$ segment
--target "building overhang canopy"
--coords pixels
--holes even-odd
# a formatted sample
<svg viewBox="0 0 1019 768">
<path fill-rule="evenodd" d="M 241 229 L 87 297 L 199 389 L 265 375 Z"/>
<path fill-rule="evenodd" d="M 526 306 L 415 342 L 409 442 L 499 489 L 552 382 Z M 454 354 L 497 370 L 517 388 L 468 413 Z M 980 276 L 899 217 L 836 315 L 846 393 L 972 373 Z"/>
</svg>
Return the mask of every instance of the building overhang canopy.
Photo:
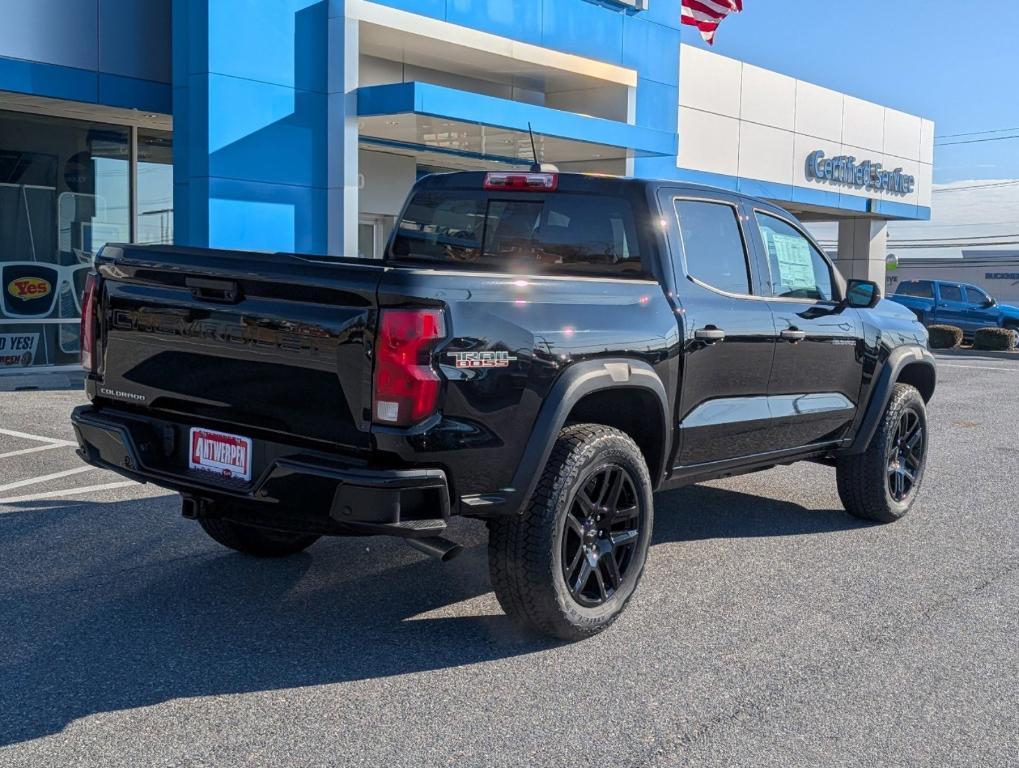
<svg viewBox="0 0 1019 768">
<path fill-rule="evenodd" d="M 381 3 L 364 0 L 346 0 L 346 16 L 359 22 L 359 49 L 361 54 L 440 71 L 455 71 L 461 76 L 547 92 L 580 90 L 609 86 L 628 88 L 637 87 L 637 70 L 586 57 L 575 55 L 410 12 Z"/>
<path fill-rule="evenodd" d="M 533 160 L 528 127 L 533 129 L 541 161 L 550 163 L 595 162 L 643 156 L 676 156 L 676 134 L 634 125 L 421 82 L 410 82 L 362 87 L 357 91 L 360 138 L 372 143 L 513 164 L 527 164 Z"/>
</svg>

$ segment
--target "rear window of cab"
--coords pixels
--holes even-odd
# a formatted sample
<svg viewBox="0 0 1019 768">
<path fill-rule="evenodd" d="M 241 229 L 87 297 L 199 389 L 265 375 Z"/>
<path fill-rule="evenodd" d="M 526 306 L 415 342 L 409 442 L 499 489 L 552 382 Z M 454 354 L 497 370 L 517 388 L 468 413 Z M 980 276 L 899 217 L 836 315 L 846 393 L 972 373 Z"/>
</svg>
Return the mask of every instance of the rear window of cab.
<svg viewBox="0 0 1019 768">
<path fill-rule="evenodd" d="M 387 258 L 392 261 L 528 274 L 568 274 L 581 276 L 648 277 L 651 269 L 642 259 L 633 211 L 629 202 L 619 197 L 569 193 L 520 193 L 461 190 L 422 190 L 414 193 L 395 232 Z"/>
<path fill-rule="evenodd" d="M 905 281 L 899 285 L 896 291 L 897 295 L 910 296 L 924 298 L 934 298 L 933 285 L 930 281 Z"/>
</svg>

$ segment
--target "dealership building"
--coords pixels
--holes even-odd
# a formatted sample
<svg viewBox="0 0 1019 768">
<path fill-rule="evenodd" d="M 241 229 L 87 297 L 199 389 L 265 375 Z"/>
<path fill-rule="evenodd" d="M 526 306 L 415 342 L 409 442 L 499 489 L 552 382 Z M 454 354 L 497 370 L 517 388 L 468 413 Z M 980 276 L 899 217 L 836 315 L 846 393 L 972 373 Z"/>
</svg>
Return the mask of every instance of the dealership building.
<svg viewBox="0 0 1019 768">
<path fill-rule="evenodd" d="M 540 159 L 562 170 L 690 180 L 776 201 L 807 221 L 838 222 L 838 268 L 847 276 L 884 280 L 887 221 L 928 219 L 930 210 L 934 128 L 931 121 L 680 42 L 680 0 L 120 0 L 0 0 L 0 374 L 68 370 L 76 365 L 80 285 L 93 253 L 106 242 L 172 243 L 228 248 L 379 257 L 409 187 L 423 174 L 448 170 L 526 168 L 533 158 L 528 126 L 533 126 Z"/>
</svg>

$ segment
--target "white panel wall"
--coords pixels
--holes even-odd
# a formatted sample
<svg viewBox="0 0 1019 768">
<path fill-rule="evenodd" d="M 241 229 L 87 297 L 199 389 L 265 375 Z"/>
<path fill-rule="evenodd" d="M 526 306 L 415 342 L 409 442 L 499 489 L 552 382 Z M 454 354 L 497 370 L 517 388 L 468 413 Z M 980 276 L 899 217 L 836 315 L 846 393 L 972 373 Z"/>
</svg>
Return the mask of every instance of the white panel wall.
<svg viewBox="0 0 1019 768">
<path fill-rule="evenodd" d="M 738 177 L 754 179 L 773 179 L 779 183 L 792 185 L 792 171 L 794 163 L 794 134 L 789 131 L 743 120 L 740 121 Z"/>
<path fill-rule="evenodd" d="M 416 161 L 413 157 L 388 153 L 360 150 L 359 155 L 359 164 L 361 189 L 359 195 L 359 213 L 396 216 L 400 211 L 408 192 L 416 180 Z"/>
<path fill-rule="evenodd" d="M 778 73 L 748 64 L 743 64 L 742 75 L 740 110 L 740 118 L 745 121 L 787 130 L 793 132 L 796 112 L 796 81 Z"/>
<path fill-rule="evenodd" d="M 842 142 L 843 114 L 844 116 L 843 94 L 802 81 L 796 81 L 795 133 L 838 142 Z"/>
<path fill-rule="evenodd" d="M 920 153 L 919 159 L 921 163 L 929 162 L 929 159 L 933 158 L 934 148 L 934 124 L 932 120 L 921 119 L 921 130 Z"/>
<path fill-rule="evenodd" d="M 846 95 L 843 104 L 842 141 L 846 144 L 858 147 L 883 148 L 884 144 L 884 109 L 879 105 Z"/>
<path fill-rule="evenodd" d="M 740 122 L 737 117 L 730 117 L 687 107 L 681 105 L 679 111 L 680 137 L 678 163 L 680 167 L 697 170 L 734 176 L 737 175 L 739 154 Z"/>
<path fill-rule="evenodd" d="M 679 167 L 687 169 L 863 197 L 872 197 L 910 205 L 931 206 L 934 122 L 684 44 L 681 48 Z M 816 150 L 823 150 L 826 156 L 853 155 L 858 162 L 868 160 L 882 164 L 885 171 L 900 169 L 916 178 L 914 192 L 906 194 L 870 190 L 807 177 L 807 157 Z"/>
<path fill-rule="evenodd" d="M 885 109 L 885 125 L 884 152 L 888 155 L 916 160 L 919 160 L 919 151 L 921 140 L 921 118 L 891 109 Z"/>
<path fill-rule="evenodd" d="M 742 62 L 705 51 L 701 49 L 682 45 L 680 55 L 681 105 L 707 112 L 738 118 L 740 114 L 740 101 L 742 70 Z M 687 72 L 697 72 L 697 77 L 686 77 Z"/>
</svg>

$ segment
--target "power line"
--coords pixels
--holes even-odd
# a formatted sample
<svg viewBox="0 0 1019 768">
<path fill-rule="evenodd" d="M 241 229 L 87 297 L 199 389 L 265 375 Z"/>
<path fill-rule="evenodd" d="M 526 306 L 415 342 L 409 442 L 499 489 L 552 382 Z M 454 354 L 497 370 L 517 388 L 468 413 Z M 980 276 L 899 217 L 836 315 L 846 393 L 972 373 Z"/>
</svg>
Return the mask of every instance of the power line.
<svg viewBox="0 0 1019 768">
<path fill-rule="evenodd" d="M 980 242 L 942 243 L 943 242 L 927 243 L 895 244 L 891 243 L 886 244 L 889 250 L 922 250 L 975 248 L 976 247 L 987 248 L 1001 246 L 1014 246 L 1019 245 L 1019 240 L 1006 241 L 990 243 Z M 836 248 L 838 244 L 835 242 L 819 242 L 823 249 Z"/>
<path fill-rule="evenodd" d="M 958 141 L 937 143 L 934 146 L 939 147 L 968 144 L 990 142 L 1005 140 L 1015 139 L 1019 138 L 1019 134 L 1013 135 L 1001 136 L 978 139 L 970 139 Z"/>
<path fill-rule="evenodd" d="M 954 240 L 982 240 L 1019 237 L 1019 233 L 1007 233 L 1009 234 L 963 236 L 930 238 L 913 238 L 898 240 L 889 240 L 887 245 L 907 244 L 929 242 L 937 242 L 948 243 Z"/>
<path fill-rule="evenodd" d="M 982 242 L 947 243 L 939 244 L 922 244 L 924 243 L 897 245 L 893 246 L 889 244 L 889 248 L 893 247 L 900 250 L 910 249 L 945 248 L 989 247 L 990 246 L 1012 246 L 1019 245 L 1019 240 L 1013 240 L 992 243 Z"/>
<path fill-rule="evenodd" d="M 1011 180 L 1013 181 L 996 182 L 958 187 L 945 187 L 933 189 L 931 193 L 943 193 L 979 189 L 984 189 L 1005 187 L 1019 185 L 1019 180 Z"/>
<path fill-rule="evenodd" d="M 1014 131 L 1019 131 L 1019 127 L 1015 127 L 1013 128 L 1004 128 L 989 130 L 950 134 L 937 136 L 933 137 L 937 140 L 948 138 L 955 138 L 990 134 L 995 133 L 1000 133 Z"/>
<path fill-rule="evenodd" d="M 925 222 L 919 224 L 908 222 L 893 222 L 899 226 L 920 226 L 925 229 L 940 228 L 957 228 L 968 227 L 972 228 L 981 227 L 1004 226 L 1019 226 L 1019 221 L 1003 221 L 999 222 L 982 222 L 968 223 L 946 224 L 941 224 Z"/>
<path fill-rule="evenodd" d="M 934 243 L 943 243 L 947 245 L 952 245 L 954 241 L 997 240 L 1004 238 L 1019 238 L 1019 233 L 1003 233 L 994 235 L 979 235 L 929 238 L 913 238 L 891 239 L 887 241 L 887 247 L 901 247 L 916 244 L 933 242 Z M 836 244 L 837 240 L 820 240 L 821 243 Z M 984 243 L 987 245 L 996 245 L 1000 243 Z"/>
</svg>

